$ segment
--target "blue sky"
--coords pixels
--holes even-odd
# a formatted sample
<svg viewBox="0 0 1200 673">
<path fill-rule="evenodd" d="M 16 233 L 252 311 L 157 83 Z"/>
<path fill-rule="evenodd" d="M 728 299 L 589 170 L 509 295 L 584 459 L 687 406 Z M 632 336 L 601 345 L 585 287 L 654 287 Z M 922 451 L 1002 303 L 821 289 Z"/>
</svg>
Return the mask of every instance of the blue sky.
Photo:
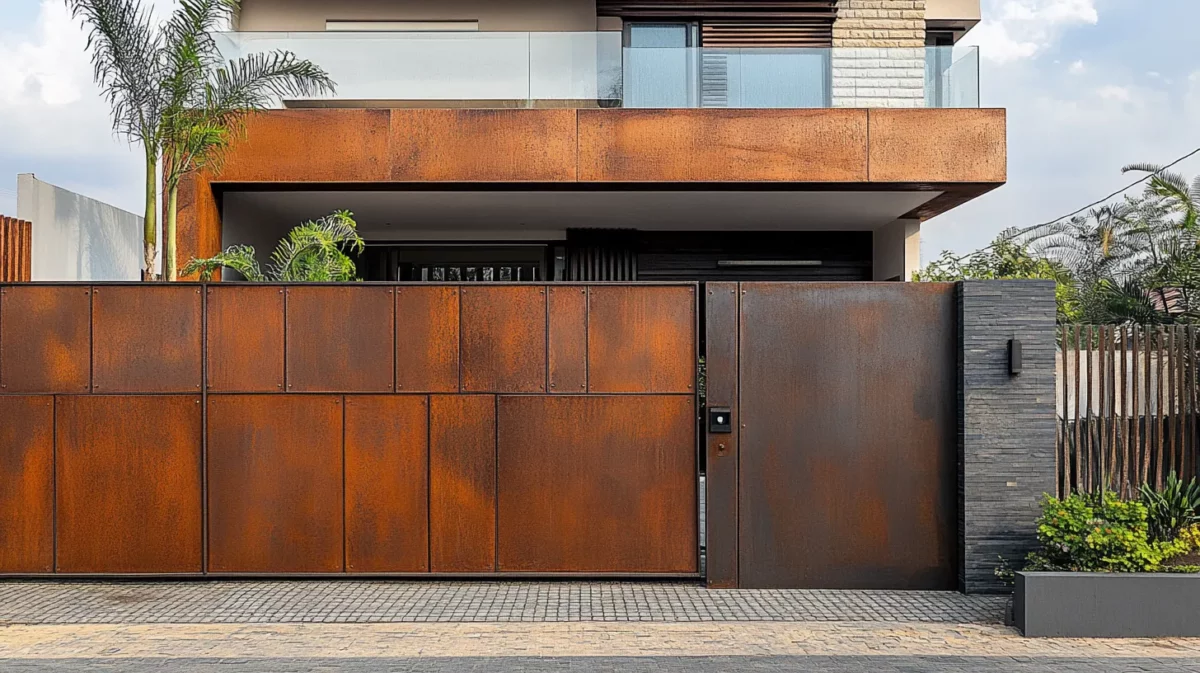
<svg viewBox="0 0 1200 673">
<path fill-rule="evenodd" d="M 1196 49 L 1195 27 L 1200 26 L 1200 0 L 983 0 L 984 22 L 967 37 L 983 51 L 981 83 L 983 105 L 1009 109 L 1009 185 L 923 225 L 921 254 L 926 262 L 945 248 L 965 252 L 985 244 L 1005 227 L 1030 225 L 1071 211 L 1133 181 L 1119 169 L 1132 162 L 1165 163 L 1200 146 L 1200 50 Z M 15 214 L 15 174 L 31 171 L 43 179 L 139 213 L 142 178 L 140 158 L 111 135 L 106 108 L 92 84 L 81 31 L 66 15 L 63 0 L 0 0 L 0 131 L 0 213 Z M 1200 174 L 1199 156 L 1178 168 L 1187 175 Z M 169 9 L 172 0 L 153 0 L 156 6 Z"/>
</svg>

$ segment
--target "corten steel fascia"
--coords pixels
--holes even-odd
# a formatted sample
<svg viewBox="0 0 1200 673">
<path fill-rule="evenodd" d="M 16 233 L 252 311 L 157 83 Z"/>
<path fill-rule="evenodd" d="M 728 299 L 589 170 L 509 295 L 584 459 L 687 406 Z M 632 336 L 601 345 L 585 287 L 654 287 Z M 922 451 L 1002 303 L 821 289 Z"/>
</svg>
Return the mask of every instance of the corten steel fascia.
<svg viewBox="0 0 1200 673">
<path fill-rule="evenodd" d="M 597 187 L 623 190 L 638 185 L 675 189 L 770 188 L 840 190 L 866 189 L 941 192 L 936 198 L 905 216 L 926 220 L 1003 185 L 1007 178 L 1006 115 L 1005 110 L 719 109 L 532 109 L 510 110 L 458 109 L 367 109 L 327 108 L 269 110 L 247 120 L 247 138 L 233 147 L 220 175 L 188 174 L 180 184 L 178 221 L 180 261 L 213 255 L 221 250 L 221 193 L 226 189 L 456 189 Z"/>
</svg>

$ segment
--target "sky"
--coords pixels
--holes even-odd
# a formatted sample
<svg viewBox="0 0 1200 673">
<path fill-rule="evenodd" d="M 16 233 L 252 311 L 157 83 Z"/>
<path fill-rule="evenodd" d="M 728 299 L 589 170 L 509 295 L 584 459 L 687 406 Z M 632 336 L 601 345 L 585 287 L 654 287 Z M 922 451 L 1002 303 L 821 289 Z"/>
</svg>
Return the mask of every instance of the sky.
<svg viewBox="0 0 1200 673">
<path fill-rule="evenodd" d="M 983 246 L 1008 227 L 1030 225 L 1057 218 L 1131 183 L 1137 176 L 1122 175 L 1121 167 L 1134 162 L 1168 163 L 1200 146 L 1200 51 L 1196 47 L 1196 27 L 1200 25 L 1200 0 L 982 0 L 984 20 L 963 41 L 980 47 L 982 105 L 1008 109 L 1009 184 L 922 225 L 922 258 L 926 263 L 946 248 L 962 254 Z M 16 174 L 35 173 L 42 179 L 135 212 L 141 212 L 142 159 L 112 134 L 106 105 L 93 85 L 81 28 L 68 16 L 63 0 L 0 0 L 0 213 L 16 215 Z M 1176 168 L 1187 176 L 1200 174 L 1200 155 Z M 160 14 L 174 6 L 172 0 L 152 0 Z"/>
</svg>

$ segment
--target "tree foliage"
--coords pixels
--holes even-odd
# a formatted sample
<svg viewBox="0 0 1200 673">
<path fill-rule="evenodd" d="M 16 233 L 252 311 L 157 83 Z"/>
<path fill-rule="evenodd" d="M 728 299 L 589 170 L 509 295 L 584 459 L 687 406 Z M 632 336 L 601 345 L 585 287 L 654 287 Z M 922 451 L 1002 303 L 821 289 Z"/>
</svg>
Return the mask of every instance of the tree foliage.
<svg viewBox="0 0 1200 673">
<path fill-rule="evenodd" d="M 260 266 L 253 246 L 234 245 L 214 257 L 203 259 L 193 258 L 182 271 L 186 275 L 198 274 L 202 281 L 208 281 L 224 267 L 240 273 L 249 282 L 346 282 L 358 280 L 355 262 L 346 252 L 361 253 L 366 245 L 358 233 L 356 223 L 349 211 L 338 211 L 317 220 L 306 222 L 292 229 L 272 254 L 265 272 Z"/>
<path fill-rule="evenodd" d="M 1148 173 L 1150 178 L 1143 194 L 1026 232 L 1006 231 L 984 250 L 960 259 L 947 252 L 914 276 L 916 280 L 1039 278 L 1056 280 L 1059 318 L 1063 322 L 1167 324 L 1196 322 L 1200 315 L 1200 226 L 1200 177 L 1189 184 L 1185 178 L 1155 165 L 1137 164 L 1126 167 L 1124 171 Z"/>
</svg>

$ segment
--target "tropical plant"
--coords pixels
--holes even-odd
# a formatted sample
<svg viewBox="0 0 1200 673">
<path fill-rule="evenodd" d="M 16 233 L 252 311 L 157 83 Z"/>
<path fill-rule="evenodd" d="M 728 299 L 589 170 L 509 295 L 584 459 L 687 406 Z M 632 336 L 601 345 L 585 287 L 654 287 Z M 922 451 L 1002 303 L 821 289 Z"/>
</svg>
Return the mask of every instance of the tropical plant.
<svg viewBox="0 0 1200 673">
<path fill-rule="evenodd" d="M 266 271 L 261 270 L 254 247 L 241 245 L 231 246 L 214 257 L 203 259 L 193 258 L 182 271 L 186 275 L 198 274 L 201 280 L 208 281 L 222 268 L 228 268 L 239 273 L 249 282 L 348 282 L 358 280 L 355 262 L 346 252 L 361 253 L 366 245 L 358 233 L 356 223 L 349 211 L 338 211 L 319 219 L 306 222 L 292 229 L 271 255 Z"/>
<path fill-rule="evenodd" d="M 154 278 L 154 261 L 157 254 L 157 170 L 161 156 L 168 201 L 164 234 L 167 248 L 163 256 L 164 275 L 175 280 L 175 221 L 179 180 L 189 172 L 217 166 L 232 141 L 239 135 L 244 114 L 263 108 L 276 97 L 332 91 L 334 85 L 325 72 L 285 51 L 247 56 L 226 64 L 219 53 L 212 32 L 238 12 L 240 0 L 179 0 L 179 6 L 162 25 L 140 0 L 65 0 L 74 17 L 86 24 L 95 79 L 110 105 L 114 132 L 143 149 L 146 169 L 144 227 L 145 279 Z"/>
<path fill-rule="evenodd" d="M 1189 546 L 1187 542 L 1158 540 L 1151 537 L 1146 506 L 1136 501 L 1121 501 L 1112 491 L 1101 494 L 1073 494 L 1061 500 L 1048 496 L 1042 501 L 1043 512 L 1037 523 L 1037 535 L 1041 548 L 1028 557 L 1025 570 L 1044 571 L 1149 572 L 1160 570 L 1164 562 L 1187 553 Z"/>
<path fill-rule="evenodd" d="M 1182 531 L 1200 522 L 1200 483 L 1194 478 L 1185 484 L 1173 471 L 1168 477 L 1162 489 L 1157 490 L 1149 484 L 1143 484 L 1140 490 L 1141 502 L 1146 509 L 1149 532 L 1152 538 L 1160 540 L 1176 540 Z"/>
</svg>

